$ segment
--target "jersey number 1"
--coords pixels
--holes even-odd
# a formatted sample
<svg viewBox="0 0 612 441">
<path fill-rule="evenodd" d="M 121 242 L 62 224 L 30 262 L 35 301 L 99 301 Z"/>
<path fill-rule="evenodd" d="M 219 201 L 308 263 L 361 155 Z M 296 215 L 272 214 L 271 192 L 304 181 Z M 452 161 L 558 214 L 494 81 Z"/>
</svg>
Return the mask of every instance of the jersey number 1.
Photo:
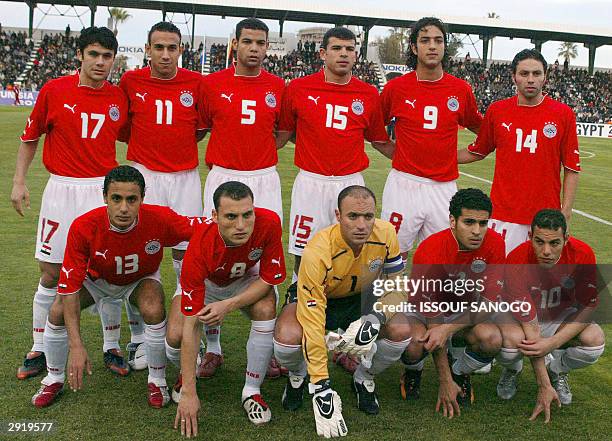
<svg viewBox="0 0 612 441">
<path fill-rule="evenodd" d="M 163 120 L 164 114 L 164 106 L 166 111 L 165 113 L 165 125 L 172 125 L 172 120 L 173 106 L 172 101 L 168 100 L 163 101 L 158 99 L 159 100 L 155 100 L 156 110 L 156 124 L 160 125 L 164 124 Z"/>
</svg>

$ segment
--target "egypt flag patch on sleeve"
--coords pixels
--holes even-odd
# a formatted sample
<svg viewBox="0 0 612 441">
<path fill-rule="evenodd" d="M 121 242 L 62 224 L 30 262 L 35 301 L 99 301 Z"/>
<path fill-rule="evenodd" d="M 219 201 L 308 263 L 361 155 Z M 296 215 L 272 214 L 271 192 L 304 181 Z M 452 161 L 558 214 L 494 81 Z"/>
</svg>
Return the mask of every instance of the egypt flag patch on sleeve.
<svg viewBox="0 0 612 441">
<path fill-rule="evenodd" d="M 312 299 L 308 300 L 307 300 L 306 304 L 308 308 L 313 308 L 317 306 L 317 304 L 316 300 Z"/>
</svg>

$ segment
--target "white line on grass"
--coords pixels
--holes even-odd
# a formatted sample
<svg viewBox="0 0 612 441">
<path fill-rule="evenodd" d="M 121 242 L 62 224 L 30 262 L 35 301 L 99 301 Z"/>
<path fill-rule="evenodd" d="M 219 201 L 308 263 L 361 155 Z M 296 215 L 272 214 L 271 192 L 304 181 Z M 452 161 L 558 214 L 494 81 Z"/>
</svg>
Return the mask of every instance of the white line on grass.
<svg viewBox="0 0 612 441">
<path fill-rule="evenodd" d="M 588 159 L 594 158 L 596 155 L 595 153 L 588 151 L 584 150 L 580 150 L 580 154 L 579 155 L 581 158 Z M 587 156 L 582 156 L 584 155 L 589 155 Z"/>
<path fill-rule="evenodd" d="M 572 209 L 573 212 L 600 223 L 610 226 L 612 226 L 612 222 L 606 220 L 577 209 Z M 492 181 L 473 175 L 463 172 L 458 172 L 462 175 L 485 183 L 492 184 Z"/>
</svg>

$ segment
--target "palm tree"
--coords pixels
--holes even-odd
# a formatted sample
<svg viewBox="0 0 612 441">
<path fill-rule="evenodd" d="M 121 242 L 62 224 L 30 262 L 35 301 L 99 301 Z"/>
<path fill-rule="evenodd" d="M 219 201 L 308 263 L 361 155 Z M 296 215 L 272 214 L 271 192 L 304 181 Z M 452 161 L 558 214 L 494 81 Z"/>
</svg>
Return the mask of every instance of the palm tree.
<svg viewBox="0 0 612 441">
<path fill-rule="evenodd" d="M 494 12 L 491 12 L 487 13 L 487 18 L 492 19 L 497 19 L 501 18 L 499 15 Z M 492 37 L 490 41 L 490 53 L 488 58 L 491 60 L 492 60 L 493 56 L 493 42 L 495 37 Z"/>
<path fill-rule="evenodd" d="M 111 21 L 111 26 L 114 33 L 116 37 L 118 33 L 118 25 L 128 20 L 132 16 L 125 9 L 121 8 L 109 8 L 110 19 Z"/>
<path fill-rule="evenodd" d="M 558 56 L 563 57 L 568 66 L 570 61 L 570 60 L 576 58 L 578 54 L 578 47 L 576 43 L 570 42 L 563 42 L 559 47 Z"/>
</svg>

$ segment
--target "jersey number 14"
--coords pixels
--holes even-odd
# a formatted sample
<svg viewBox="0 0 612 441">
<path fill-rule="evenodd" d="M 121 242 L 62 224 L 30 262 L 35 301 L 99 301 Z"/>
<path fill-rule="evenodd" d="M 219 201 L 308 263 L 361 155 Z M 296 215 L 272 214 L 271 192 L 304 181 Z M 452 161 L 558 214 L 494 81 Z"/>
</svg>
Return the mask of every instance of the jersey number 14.
<svg viewBox="0 0 612 441">
<path fill-rule="evenodd" d="M 529 149 L 529 153 L 534 154 L 538 146 L 537 141 L 537 130 L 532 130 L 531 134 L 527 135 L 523 138 L 523 130 L 517 127 L 516 132 L 516 152 L 521 152 L 523 148 Z"/>
</svg>

